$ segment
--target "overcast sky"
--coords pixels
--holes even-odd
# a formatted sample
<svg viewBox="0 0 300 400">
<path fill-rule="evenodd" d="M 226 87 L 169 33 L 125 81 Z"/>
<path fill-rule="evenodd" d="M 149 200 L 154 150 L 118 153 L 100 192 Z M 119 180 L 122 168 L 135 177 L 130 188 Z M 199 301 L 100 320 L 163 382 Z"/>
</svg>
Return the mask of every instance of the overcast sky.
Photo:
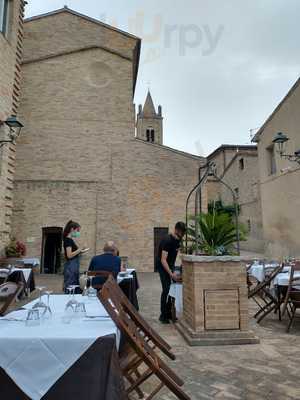
<svg viewBox="0 0 300 400">
<path fill-rule="evenodd" d="M 163 108 L 164 122 L 164 144 L 169 146 L 196 154 L 207 155 L 221 144 L 250 144 L 250 129 L 255 129 L 262 124 L 300 75 L 300 53 L 299 49 L 300 27 L 300 0 L 184 0 L 100 0 L 29 0 L 26 9 L 27 17 L 54 10 L 66 5 L 75 10 L 134 34 L 142 38 L 142 51 L 135 103 L 144 103 L 149 84 L 155 105 L 161 104 Z"/>
</svg>

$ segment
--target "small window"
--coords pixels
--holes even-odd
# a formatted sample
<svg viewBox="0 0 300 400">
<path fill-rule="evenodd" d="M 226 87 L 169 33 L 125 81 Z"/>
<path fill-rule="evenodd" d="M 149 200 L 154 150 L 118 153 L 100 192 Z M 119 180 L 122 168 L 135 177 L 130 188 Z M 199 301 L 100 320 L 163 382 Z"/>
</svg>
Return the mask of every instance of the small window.
<svg viewBox="0 0 300 400">
<path fill-rule="evenodd" d="M 249 218 L 247 221 L 248 229 L 249 234 L 251 231 L 251 221 Z"/>
<path fill-rule="evenodd" d="M 151 140 L 154 144 L 155 140 L 155 132 L 152 128 L 151 130 Z"/>
<path fill-rule="evenodd" d="M 240 170 L 244 170 L 245 166 L 244 160 L 242 157 L 239 161 L 239 166 Z"/>
<path fill-rule="evenodd" d="M 271 175 L 276 174 L 277 170 L 276 162 L 275 151 L 274 145 L 271 145 L 266 149 L 267 153 L 267 161 L 268 175 Z"/>
<path fill-rule="evenodd" d="M 149 128 L 149 129 L 146 130 L 146 136 L 147 142 L 151 142 L 154 143 L 155 141 L 155 133 L 154 129 Z"/>
<path fill-rule="evenodd" d="M 9 22 L 10 6 L 11 0 L 0 0 L 0 32 L 5 36 L 9 35 L 8 34 L 9 28 Z"/>
<path fill-rule="evenodd" d="M 147 129 L 146 134 L 146 138 L 147 142 L 150 142 L 150 131 L 151 130 Z"/>
<path fill-rule="evenodd" d="M 239 197 L 239 188 L 235 188 L 234 191 L 237 198 Z"/>
</svg>

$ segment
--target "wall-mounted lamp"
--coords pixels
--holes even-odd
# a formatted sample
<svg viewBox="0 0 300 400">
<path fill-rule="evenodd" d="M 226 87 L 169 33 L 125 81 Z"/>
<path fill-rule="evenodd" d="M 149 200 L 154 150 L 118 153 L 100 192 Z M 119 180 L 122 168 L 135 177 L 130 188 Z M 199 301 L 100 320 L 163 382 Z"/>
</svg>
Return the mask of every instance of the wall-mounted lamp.
<svg viewBox="0 0 300 400">
<path fill-rule="evenodd" d="M 280 132 L 278 133 L 277 133 L 272 141 L 277 148 L 278 153 L 279 153 L 281 158 L 284 158 L 290 160 L 288 161 L 296 162 L 300 165 L 300 149 L 298 150 L 293 154 L 286 154 L 286 145 L 289 140 L 290 140 L 288 136 L 281 132 Z"/>
<path fill-rule="evenodd" d="M 21 133 L 21 129 L 23 128 L 23 124 L 17 120 L 16 116 L 12 114 L 12 116 L 2 123 L 0 121 L 0 125 L 4 124 L 8 126 L 9 128 L 8 139 L 4 140 L 0 140 L 0 148 L 6 143 L 11 143 L 15 144 L 17 140 Z"/>
</svg>

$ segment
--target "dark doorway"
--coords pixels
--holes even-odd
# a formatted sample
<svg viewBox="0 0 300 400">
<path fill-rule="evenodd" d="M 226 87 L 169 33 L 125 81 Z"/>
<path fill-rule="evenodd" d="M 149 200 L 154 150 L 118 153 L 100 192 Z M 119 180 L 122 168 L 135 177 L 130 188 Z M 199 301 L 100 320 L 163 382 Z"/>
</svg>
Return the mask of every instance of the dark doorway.
<svg viewBox="0 0 300 400">
<path fill-rule="evenodd" d="M 157 271 L 156 266 L 156 258 L 158 254 L 159 245 L 162 239 L 168 234 L 169 230 L 169 228 L 167 227 L 156 227 L 158 228 L 154 228 L 154 269 L 155 273 Z"/>
<path fill-rule="evenodd" d="M 43 233 L 42 246 L 41 269 L 41 273 L 50 274 L 55 274 L 59 271 L 61 264 L 62 239 L 63 228 L 59 227 L 49 227 L 41 229 Z"/>
</svg>

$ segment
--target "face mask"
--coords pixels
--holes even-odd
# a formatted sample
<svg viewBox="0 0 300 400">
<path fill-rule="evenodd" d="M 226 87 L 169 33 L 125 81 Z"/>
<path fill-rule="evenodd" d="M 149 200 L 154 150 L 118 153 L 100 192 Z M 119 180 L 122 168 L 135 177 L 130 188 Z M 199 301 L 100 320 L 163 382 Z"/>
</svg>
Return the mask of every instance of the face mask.
<svg viewBox="0 0 300 400">
<path fill-rule="evenodd" d="M 79 238 L 80 236 L 80 232 L 78 231 L 73 231 L 71 234 L 72 237 L 75 238 Z"/>
</svg>

